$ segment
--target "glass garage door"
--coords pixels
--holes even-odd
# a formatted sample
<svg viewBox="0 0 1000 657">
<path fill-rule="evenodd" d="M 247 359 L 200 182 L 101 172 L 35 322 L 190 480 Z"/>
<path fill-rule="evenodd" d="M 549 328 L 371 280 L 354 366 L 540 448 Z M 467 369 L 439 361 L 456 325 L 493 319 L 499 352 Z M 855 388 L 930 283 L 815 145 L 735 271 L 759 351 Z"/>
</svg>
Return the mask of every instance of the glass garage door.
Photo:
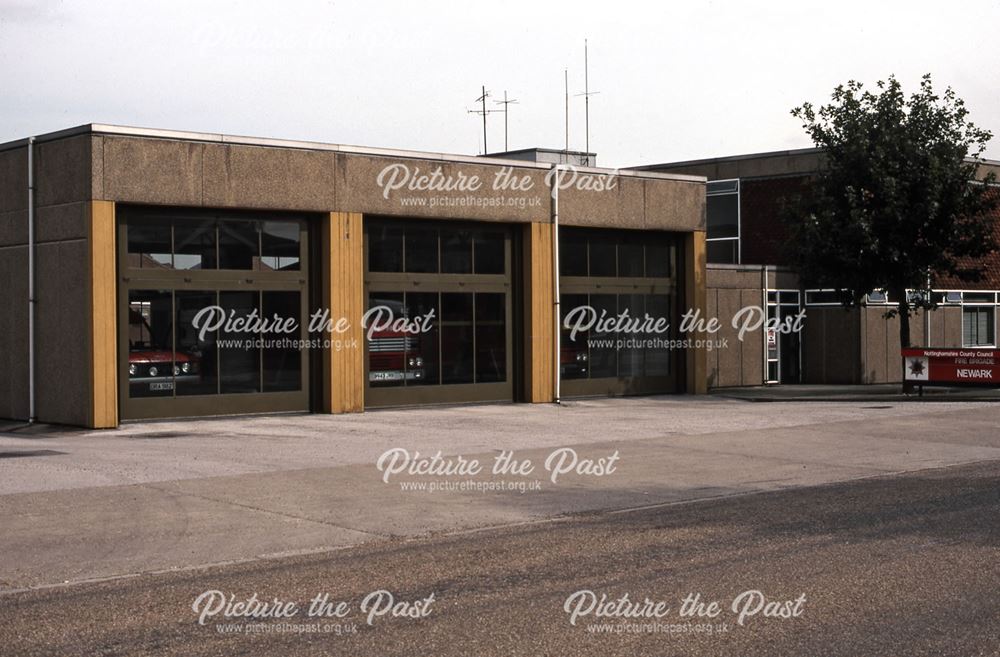
<svg viewBox="0 0 1000 657">
<path fill-rule="evenodd" d="M 509 228 L 447 222 L 430 223 L 365 217 L 366 312 L 366 407 L 426 403 L 513 400 L 511 294 L 511 238 Z"/>
<path fill-rule="evenodd" d="M 560 367 L 562 395 L 574 396 L 668 393 L 678 391 L 684 352 L 676 343 L 679 317 L 677 295 L 678 249 L 676 237 L 669 233 L 640 231 L 616 231 L 574 228 L 560 228 L 560 292 L 561 340 Z"/>
<path fill-rule="evenodd" d="M 181 209 L 123 207 L 119 209 L 119 369 L 122 419 L 308 410 L 308 359 L 302 349 L 307 323 L 305 319 L 308 303 L 306 218 L 284 213 L 211 212 Z"/>
</svg>

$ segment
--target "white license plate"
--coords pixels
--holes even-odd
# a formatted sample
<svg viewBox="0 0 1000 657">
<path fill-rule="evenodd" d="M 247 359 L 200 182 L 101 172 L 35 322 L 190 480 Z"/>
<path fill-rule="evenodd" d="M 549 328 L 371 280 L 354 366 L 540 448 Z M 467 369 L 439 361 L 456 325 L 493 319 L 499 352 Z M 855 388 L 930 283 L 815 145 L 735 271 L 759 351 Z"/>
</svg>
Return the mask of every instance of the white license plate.
<svg viewBox="0 0 1000 657">
<path fill-rule="evenodd" d="M 375 381 L 379 382 L 386 381 L 399 381 L 404 379 L 404 373 L 399 371 L 377 371 L 370 373 L 371 381 Z"/>
<path fill-rule="evenodd" d="M 174 389 L 174 385 L 172 381 L 168 381 L 166 382 L 153 382 L 149 384 L 149 389 L 152 391 L 166 391 Z"/>
</svg>

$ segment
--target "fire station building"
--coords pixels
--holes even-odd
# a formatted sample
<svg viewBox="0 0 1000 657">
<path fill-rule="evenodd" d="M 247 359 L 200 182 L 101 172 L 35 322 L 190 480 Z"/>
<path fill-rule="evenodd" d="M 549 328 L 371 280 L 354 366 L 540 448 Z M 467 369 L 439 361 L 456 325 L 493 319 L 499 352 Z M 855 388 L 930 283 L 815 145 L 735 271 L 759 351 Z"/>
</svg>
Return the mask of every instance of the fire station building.
<svg viewBox="0 0 1000 657">
<path fill-rule="evenodd" d="M 706 182 L 702 175 L 577 167 L 567 170 L 541 156 L 467 157 L 209 134 L 89 125 L 0 145 L 0 410 L 1 417 L 102 428 L 130 419 L 289 411 L 340 413 L 387 406 L 474 401 L 549 402 L 559 397 L 660 392 L 706 392 L 708 350 L 663 346 L 679 338 L 677 317 L 685 308 L 706 309 Z M 658 343 L 601 341 L 600 322 L 572 335 L 555 320 L 580 307 L 596 317 L 648 316 L 670 319 Z M 740 284 L 747 274 L 738 269 L 710 274 Z"/>
</svg>

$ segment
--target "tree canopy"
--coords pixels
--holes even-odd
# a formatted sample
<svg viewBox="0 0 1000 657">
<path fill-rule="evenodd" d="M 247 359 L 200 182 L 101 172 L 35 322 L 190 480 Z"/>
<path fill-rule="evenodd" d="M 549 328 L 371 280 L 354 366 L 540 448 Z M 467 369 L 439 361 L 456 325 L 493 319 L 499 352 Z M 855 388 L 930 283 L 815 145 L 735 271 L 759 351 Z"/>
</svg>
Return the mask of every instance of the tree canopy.
<svg viewBox="0 0 1000 657">
<path fill-rule="evenodd" d="M 997 203 L 994 175 L 978 176 L 980 159 L 991 134 L 970 122 L 968 109 L 950 87 L 940 95 L 934 91 L 930 75 L 925 75 L 917 91 L 907 97 L 895 76 L 878 82 L 874 91 L 853 80 L 834 89 L 830 104 L 817 108 L 807 102 L 791 111 L 823 154 L 822 169 L 791 220 L 793 258 L 805 286 L 844 289 L 844 305 L 859 303 L 865 294 L 877 289 L 887 290 L 894 305 L 891 314 L 899 314 L 901 345 L 909 346 L 909 316 L 918 309 L 933 307 L 934 300 L 928 289 L 935 276 L 953 276 L 965 281 L 976 281 L 981 273 L 977 261 L 995 250 L 993 211 Z M 921 294 L 907 296 L 907 289 Z"/>
</svg>

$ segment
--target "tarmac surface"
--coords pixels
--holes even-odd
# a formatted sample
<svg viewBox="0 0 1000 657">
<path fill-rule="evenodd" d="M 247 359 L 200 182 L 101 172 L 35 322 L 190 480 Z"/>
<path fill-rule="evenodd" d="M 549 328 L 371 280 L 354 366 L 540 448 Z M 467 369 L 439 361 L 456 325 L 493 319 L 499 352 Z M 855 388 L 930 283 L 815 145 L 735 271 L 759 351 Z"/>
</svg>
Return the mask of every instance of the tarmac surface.
<svg viewBox="0 0 1000 657">
<path fill-rule="evenodd" d="M 620 512 L 597 512 L 521 526 L 407 540 L 398 538 L 326 553 L 0 595 L 5 617 L 0 627 L 4 655 L 157 655 L 544 656 L 886 656 L 981 657 L 998 655 L 1000 568 L 1000 462 L 990 462 Z M 209 613 L 219 607 L 194 601 L 211 589 L 224 596 L 296 603 L 296 615 L 260 621 Z M 599 617 L 583 603 L 588 592 L 617 601 L 663 603 L 662 617 Z M 320 593 L 345 604 L 343 615 L 319 620 L 306 615 L 311 600 Z M 681 599 L 698 594 L 701 603 L 719 602 L 716 617 L 680 617 Z M 379 589 L 390 592 L 400 616 L 377 604 L 370 623 L 361 601 Z M 604 612 L 629 609 L 617 602 Z"/>
<path fill-rule="evenodd" d="M 349 416 L 304 415 L 127 424 L 115 432 L 69 431 L 40 427 L 0 435 L 0 592 L 225 563 L 250 561 L 490 527 L 513 526 L 579 514 L 789 489 L 1000 459 L 1000 405 L 986 402 L 826 403 L 753 403 L 721 398 L 661 397 L 568 402 L 564 405 L 497 405 L 381 411 Z M 443 462 L 478 461 L 486 467 L 477 475 L 394 474 L 387 479 L 376 463 L 387 450 L 405 450 L 414 462 L 440 453 Z M 584 471 L 564 473 L 554 482 L 545 464 L 555 451 L 567 448 Z M 490 473 L 489 468 L 502 453 L 534 465 L 532 473 Z"/>
</svg>

